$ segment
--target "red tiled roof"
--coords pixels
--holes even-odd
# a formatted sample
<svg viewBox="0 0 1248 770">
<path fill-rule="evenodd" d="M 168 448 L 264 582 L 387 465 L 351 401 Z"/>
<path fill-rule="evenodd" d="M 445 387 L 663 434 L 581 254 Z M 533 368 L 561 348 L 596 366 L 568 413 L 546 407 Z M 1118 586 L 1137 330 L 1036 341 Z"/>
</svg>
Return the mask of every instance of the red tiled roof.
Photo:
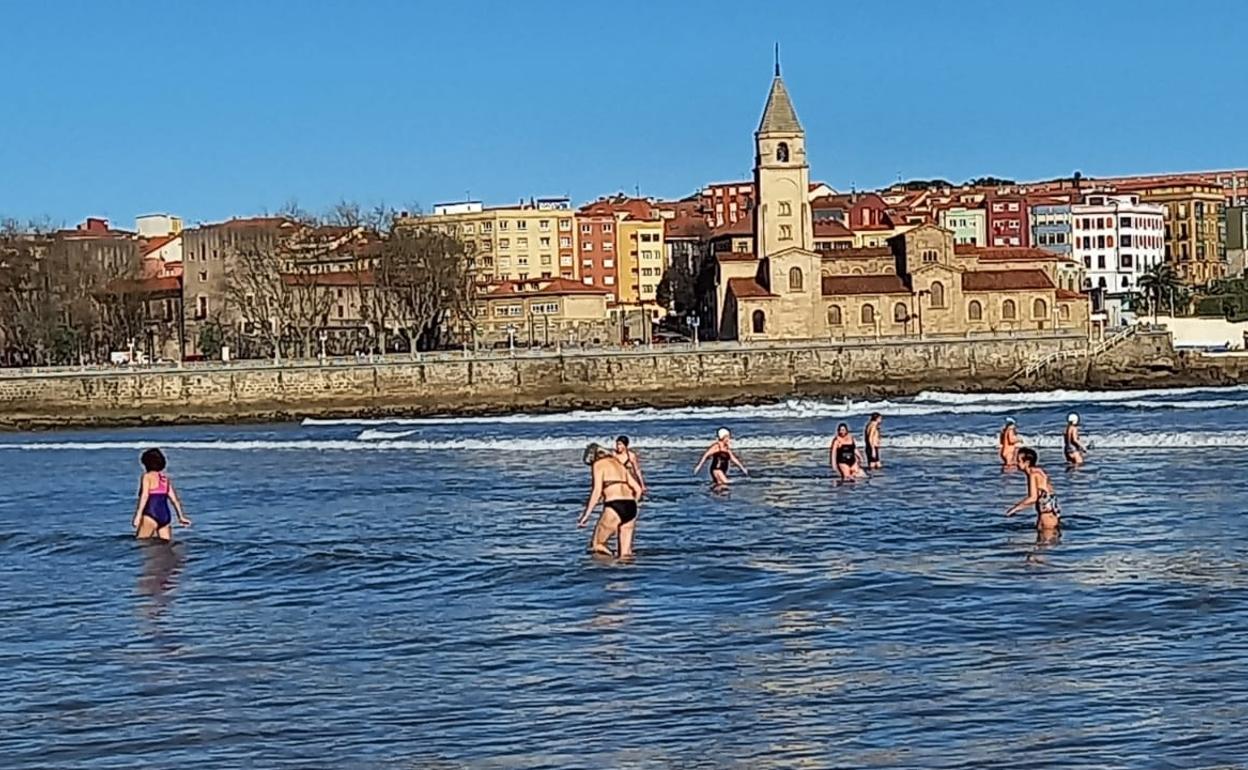
<svg viewBox="0 0 1248 770">
<path fill-rule="evenodd" d="M 910 290 L 902 279 L 895 275 L 851 275 L 847 276 L 823 276 L 821 284 L 822 296 L 896 294 L 911 294 Z"/>
<path fill-rule="evenodd" d="M 737 299 L 746 298 L 771 298 L 777 296 L 769 292 L 752 278 L 731 278 L 728 282 L 728 289 Z"/>
<path fill-rule="evenodd" d="M 1055 288 L 1053 282 L 1043 270 L 999 270 L 967 271 L 962 274 L 962 291 L 999 291 L 1022 290 L 1043 290 Z"/>
<path fill-rule="evenodd" d="M 145 278 L 113 281 L 109 286 L 109 292 L 119 294 L 142 294 L 181 293 L 181 280 L 176 277 L 152 277 Z"/>
<path fill-rule="evenodd" d="M 894 255 L 889 247 L 857 247 L 846 249 L 835 249 L 823 253 L 823 260 L 833 261 L 844 259 L 865 259 L 890 258 Z"/>
<path fill-rule="evenodd" d="M 679 214 L 675 217 L 664 222 L 665 238 L 706 238 L 710 232 L 710 228 L 702 216 L 687 216 Z"/>
<path fill-rule="evenodd" d="M 722 262 L 732 262 L 755 261 L 755 255 L 751 252 L 723 251 L 716 254 L 717 261 Z"/>
<path fill-rule="evenodd" d="M 562 278 L 552 278 L 524 281 L 504 281 L 485 294 L 486 298 L 510 298 L 534 296 L 594 295 L 612 295 L 611 291 L 584 284 L 578 281 Z M 534 287 L 526 290 L 524 286 Z"/>
<path fill-rule="evenodd" d="M 955 244 L 955 254 L 963 256 L 972 256 L 984 261 L 1031 261 L 1048 262 L 1061 260 L 1061 256 L 1051 251 L 1036 247 L 987 247 L 968 244 Z"/>
<path fill-rule="evenodd" d="M 710 235 L 711 239 L 732 236 L 743 236 L 752 235 L 754 231 L 752 217 L 748 216 L 743 216 L 734 223 L 728 223 L 712 229 Z"/>
<path fill-rule="evenodd" d="M 371 270 L 364 271 L 348 271 L 317 273 L 286 273 L 282 275 L 283 282 L 290 286 L 303 285 L 310 285 L 332 287 L 353 287 L 359 285 L 375 285 L 375 276 Z"/>
<path fill-rule="evenodd" d="M 813 225 L 813 233 L 815 237 L 852 237 L 852 231 L 839 221 L 830 219 L 824 219 L 822 220 L 814 220 Z"/>
<path fill-rule="evenodd" d="M 1085 300 L 1089 299 L 1088 295 L 1078 292 L 1059 288 L 1056 291 L 1056 298 L 1060 300 Z"/>
<path fill-rule="evenodd" d="M 174 240 L 180 237 L 180 234 L 174 235 L 160 236 L 148 239 L 142 247 L 141 252 L 142 256 L 146 256 L 160 249 Z"/>
</svg>

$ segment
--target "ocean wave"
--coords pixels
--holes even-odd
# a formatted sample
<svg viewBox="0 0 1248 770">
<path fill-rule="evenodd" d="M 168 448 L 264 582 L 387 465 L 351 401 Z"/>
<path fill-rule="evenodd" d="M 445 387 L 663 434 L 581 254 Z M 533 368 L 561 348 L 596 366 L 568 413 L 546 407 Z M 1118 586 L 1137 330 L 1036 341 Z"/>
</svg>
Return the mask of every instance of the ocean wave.
<svg viewBox="0 0 1248 770">
<path fill-rule="evenodd" d="M 876 412 L 895 417 L 959 414 L 1004 414 L 1052 408 L 1065 404 L 1094 403 L 1105 408 L 1140 409 L 1212 409 L 1248 407 L 1248 399 L 1172 400 L 1185 395 L 1248 390 L 1237 388 L 1201 388 L 1150 391 L 1123 391 L 1118 393 L 1055 391 L 1039 394 L 983 394 L 979 396 L 933 392 L 923 393 L 913 401 L 846 401 L 790 400 L 774 404 L 731 407 L 703 407 L 578 410 L 563 413 L 517 414 L 459 417 L 304 419 L 303 427 L 354 427 L 369 428 L 476 424 L 521 425 L 698 421 L 735 422 L 754 420 L 792 420 L 859 417 Z M 1153 397 L 1169 396 L 1171 400 L 1149 400 Z"/>
<path fill-rule="evenodd" d="M 1114 402 L 1130 402 L 1154 398 L 1169 399 L 1206 394 L 1226 394 L 1248 392 L 1248 386 L 1204 386 L 1206 387 L 1168 388 L 1107 391 L 1057 390 L 1037 392 L 997 393 L 958 393 L 938 391 L 923 391 L 914 398 L 915 403 L 954 405 L 976 405 L 1009 404 L 1019 408 L 1025 408 L 1032 405 L 1041 405 L 1075 403 L 1088 403 L 1107 404 Z"/>
<path fill-rule="evenodd" d="M 550 436 L 520 439 L 465 438 L 461 439 L 417 440 L 406 438 L 407 432 L 392 434 L 393 438 L 376 436 L 369 440 L 348 439 L 336 440 L 298 439 L 176 441 L 161 443 L 163 449 L 194 451 L 313 451 L 317 452 L 388 451 L 428 452 L 467 451 L 502 452 L 580 452 L 589 442 L 609 440 L 606 436 Z M 1248 447 L 1248 431 L 1136 432 L 1125 431 L 1100 433 L 1084 437 L 1091 447 L 1113 449 L 1150 449 Z M 939 432 L 889 435 L 885 438 L 885 448 L 909 450 L 991 450 L 996 448 L 996 435 Z M 734 438 L 734 445 L 740 449 L 799 450 L 826 450 L 830 435 L 747 435 Z M 102 441 L 98 442 L 40 442 L 0 443 L 0 451 L 70 451 L 143 450 L 153 445 L 150 441 Z M 683 449 L 698 451 L 709 445 L 704 437 L 655 437 L 633 436 L 633 446 L 642 449 Z M 1045 448 L 1061 446 L 1061 436 L 1025 437 L 1028 445 Z"/>
</svg>

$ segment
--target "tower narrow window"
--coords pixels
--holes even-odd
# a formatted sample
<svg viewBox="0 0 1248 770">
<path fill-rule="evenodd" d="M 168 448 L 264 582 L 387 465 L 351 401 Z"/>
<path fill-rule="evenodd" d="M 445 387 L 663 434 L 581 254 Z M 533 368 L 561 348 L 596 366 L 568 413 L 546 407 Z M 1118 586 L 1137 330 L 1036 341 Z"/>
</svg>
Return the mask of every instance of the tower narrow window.
<svg viewBox="0 0 1248 770">
<path fill-rule="evenodd" d="M 777 144 L 776 157 L 777 162 L 785 163 L 789 162 L 789 148 L 786 142 L 781 142 Z"/>
</svg>

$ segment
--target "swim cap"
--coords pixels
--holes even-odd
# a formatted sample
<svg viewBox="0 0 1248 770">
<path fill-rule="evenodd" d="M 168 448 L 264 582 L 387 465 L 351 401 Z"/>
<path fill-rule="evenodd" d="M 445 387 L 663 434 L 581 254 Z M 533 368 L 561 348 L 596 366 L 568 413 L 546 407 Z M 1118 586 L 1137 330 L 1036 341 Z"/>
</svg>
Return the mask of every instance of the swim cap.
<svg viewBox="0 0 1248 770">
<path fill-rule="evenodd" d="M 1014 425 L 1017 423 L 1016 422 L 1015 418 L 1010 417 L 1006 417 L 1008 418 L 1005 418 L 1005 424 L 1008 425 Z"/>
<path fill-rule="evenodd" d="M 1079 420 L 1079 416 L 1075 413 L 1070 413 L 1067 418 L 1067 422 L 1070 424 L 1078 424 Z"/>
<path fill-rule="evenodd" d="M 729 438 L 730 432 L 726 427 L 722 427 L 717 430 L 716 436 L 718 440 L 723 440 Z"/>
</svg>

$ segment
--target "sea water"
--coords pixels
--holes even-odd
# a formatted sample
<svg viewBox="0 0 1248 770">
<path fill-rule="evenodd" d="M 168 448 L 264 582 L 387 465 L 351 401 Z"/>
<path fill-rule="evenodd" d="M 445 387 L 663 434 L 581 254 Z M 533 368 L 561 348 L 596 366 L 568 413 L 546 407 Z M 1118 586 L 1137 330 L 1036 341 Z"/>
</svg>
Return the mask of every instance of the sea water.
<svg viewBox="0 0 1248 770">
<path fill-rule="evenodd" d="M 976 396 L 938 393 L 880 402 L 794 401 L 764 406 L 397 420 L 310 420 L 301 424 L 0 434 L 0 766 L 7 768 L 794 768 L 1150 768 L 1243 767 L 1248 760 L 1248 460 L 1248 388 Z M 589 485 L 580 450 L 629 434 L 651 489 L 638 523 L 636 562 L 621 565 L 584 554 L 587 531 L 574 528 Z M 1065 512 L 1061 542 L 1038 546 L 1030 512 L 1006 520 L 1002 512 L 1026 493 L 1021 475 L 1000 473 L 994 438 L 1007 414 L 1050 472 Z M 128 536 L 142 449 L 161 446 L 193 524 L 173 547 L 137 544 Z M 827 445 L 838 421 L 848 421 L 857 436 L 871 411 L 884 413 L 885 468 L 864 483 L 837 485 L 827 469 Z M 751 476 L 716 494 L 691 470 L 719 426 L 728 425 Z M 1076 410 L 1091 450 L 1087 467 L 1070 473 L 1061 465 L 1060 430 Z"/>
</svg>

